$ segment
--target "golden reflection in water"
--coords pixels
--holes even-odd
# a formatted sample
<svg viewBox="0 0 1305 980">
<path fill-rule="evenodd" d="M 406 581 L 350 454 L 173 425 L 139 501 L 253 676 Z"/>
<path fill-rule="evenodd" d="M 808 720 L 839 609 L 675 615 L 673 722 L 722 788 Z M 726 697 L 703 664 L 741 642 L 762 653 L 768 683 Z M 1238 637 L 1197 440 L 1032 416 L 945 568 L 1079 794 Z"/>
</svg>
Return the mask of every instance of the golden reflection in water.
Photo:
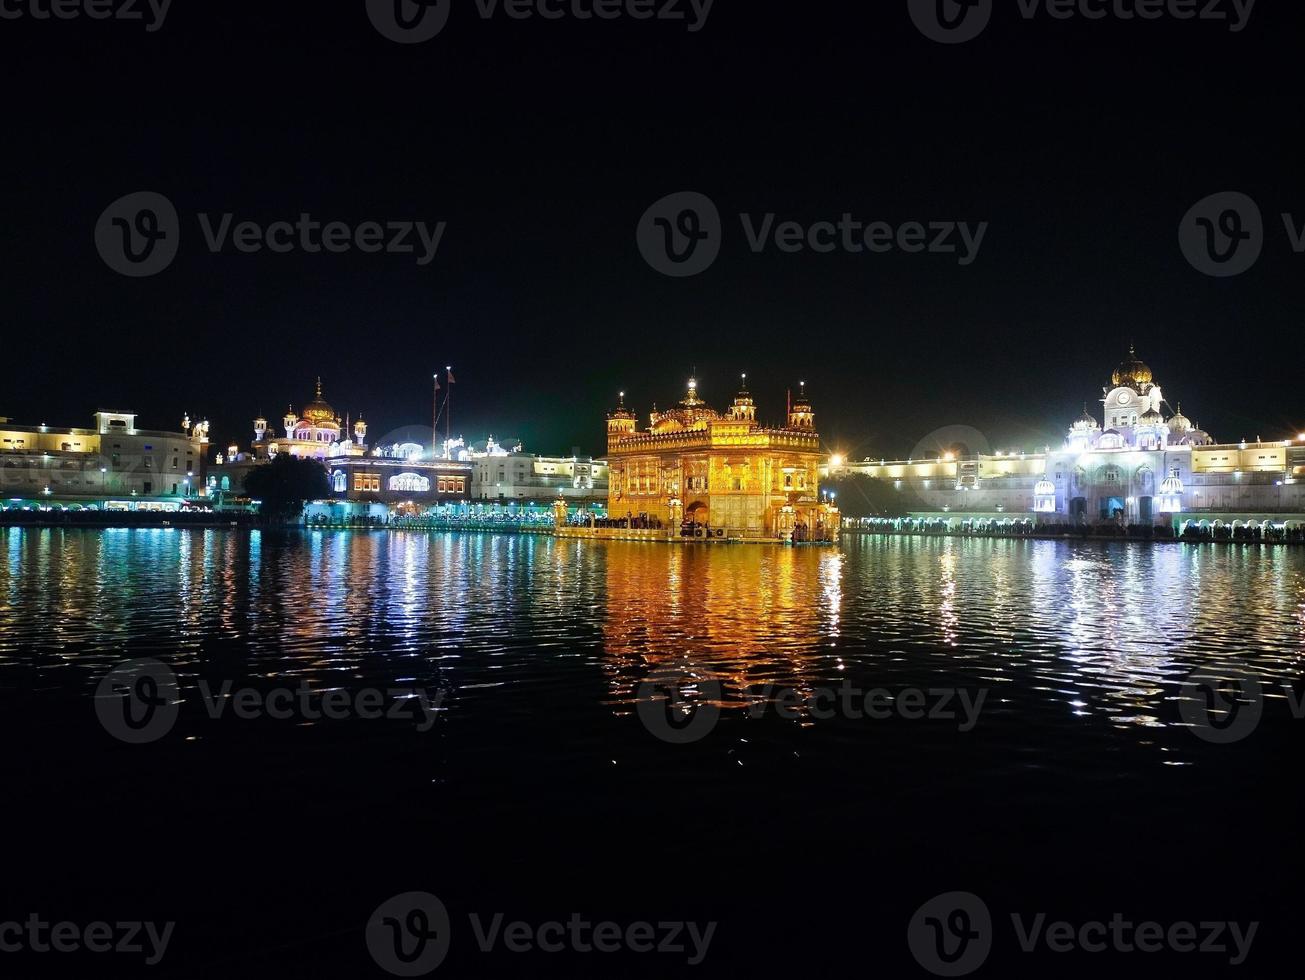
<svg viewBox="0 0 1305 980">
<path fill-rule="evenodd" d="M 125 530 L 0 529 L 0 670 L 18 664 L 40 670 L 40 683 L 69 684 L 129 655 L 161 657 L 186 672 L 195 667 L 302 678 L 321 685 L 414 677 L 562 704 L 600 669 L 606 691 L 624 713 L 650 672 L 689 665 L 695 675 L 722 682 L 724 702 L 733 707 L 772 697 L 765 684 L 807 693 L 848 680 L 862 687 L 986 686 L 1030 732 L 1052 719 L 1101 719 L 1148 742 L 1159 725 L 1177 726 L 1179 687 L 1188 674 L 1258 677 L 1278 717 L 1286 714 L 1284 684 L 1300 683 L 1305 640 L 1305 549 L 869 537 L 846 540 L 840 549 L 605 543 L 503 535 L 185 531 L 170 528 Z"/>
<path fill-rule="evenodd" d="M 738 707 L 769 696 L 759 689 L 767 683 L 794 690 L 804 699 L 817 684 L 843 669 L 837 645 L 840 634 L 844 556 L 836 549 L 757 546 L 672 546 L 615 542 L 605 547 L 606 591 L 602 642 L 615 705 L 633 706 L 639 685 L 654 673 L 671 672 L 721 682 L 723 706 Z"/>
</svg>

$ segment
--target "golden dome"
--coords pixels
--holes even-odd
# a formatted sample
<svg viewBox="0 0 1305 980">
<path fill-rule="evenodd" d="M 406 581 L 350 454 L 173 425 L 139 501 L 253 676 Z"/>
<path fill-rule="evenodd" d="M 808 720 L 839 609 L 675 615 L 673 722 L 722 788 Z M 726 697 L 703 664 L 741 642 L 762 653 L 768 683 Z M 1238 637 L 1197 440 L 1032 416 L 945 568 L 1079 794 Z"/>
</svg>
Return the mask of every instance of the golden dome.
<svg viewBox="0 0 1305 980">
<path fill-rule="evenodd" d="M 336 414 L 332 406 L 324 400 L 322 392 L 322 384 L 319 376 L 317 382 L 315 399 L 305 406 L 301 414 L 301 419 L 315 425 L 334 424 L 337 418 Z"/>
<path fill-rule="evenodd" d="M 1137 388 L 1143 385 L 1150 385 L 1153 381 L 1153 374 L 1149 366 L 1137 358 L 1133 347 L 1130 345 L 1129 355 L 1115 370 L 1112 376 L 1112 381 L 1115 387 L 1126 386 Z"/>
</svg>

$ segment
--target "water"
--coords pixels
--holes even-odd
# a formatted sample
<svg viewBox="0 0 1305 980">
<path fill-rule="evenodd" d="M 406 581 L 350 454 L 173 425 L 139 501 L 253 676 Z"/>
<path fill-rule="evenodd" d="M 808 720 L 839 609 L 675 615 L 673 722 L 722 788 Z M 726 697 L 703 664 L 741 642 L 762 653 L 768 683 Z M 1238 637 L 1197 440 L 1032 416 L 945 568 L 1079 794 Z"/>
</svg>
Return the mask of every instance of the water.
<svg viewBox="0 0 1305 980">
<path fill-rule="evenodd" d="M 178 921 L 173 948 L 153 973 L 314 975 L 336 967 L 375 972 L 361 936 L 370 911 L 389 895 L 418 888 L 439 894 L 457 917 L 475 909 L 546 921 L 580 909 L 597 918 L 719 921 L 705 969 L 726 976 L 779 968 L 841 976 L 851 961 L 895 975 L 921 975 L 902 938 L 911 913 L 929 896 L 957 888 L 981 894 L 993 909 L 1102 917 L 1263 919 L 1252 966 L 1292 945 L 1300 862 L 1298 749 L 1305 723 L 1291 716 L 1305 642 L 1305 553 L 1297 549 L 1034 541 L 850 537 L 839 550 L 579 542 L 521 535 L 97 531 L 0 530 L 0 705 L 11 764 L 9 845 L 41 860 L 7 875 L 0 920 L 26 912 Z M 202 696 L 226 683 L 255 691 L 434 691 L 440 699 L 425 732 L 416 713 L 383 720 L 212 716 Z M 157 742 L 126 746 L 95 718 L 96 684 L 124 658 L 158 658 L 176 671 L 177 724 Z M 476 953 L 458 931 L 444 975 L 674 975 L 693 970 L 673 956 Z M 1219 745 L 1197 736 L 1182 683 L 1191 675 L 1255 679 L 1264 693 L 1260 723 L 1241 740 Z M 877 689 L 985 696 L 976 718 L 859 717 L 822 709 L 819 691 Z M 653 736 L 638 711 L 643 681 L 661 674 L 690 677 L 683 696 L 720 716 L 703 738 L 678 746 Z M 1101 958 L 1020 955 L 1008 937 L 986 968 L 1094 975 Z M 1177 957 L 1177 968 L 1220 976 L 1227 958 Z M 1120 956 L 1125 976 L 1143 966 Z"/>
</svg>

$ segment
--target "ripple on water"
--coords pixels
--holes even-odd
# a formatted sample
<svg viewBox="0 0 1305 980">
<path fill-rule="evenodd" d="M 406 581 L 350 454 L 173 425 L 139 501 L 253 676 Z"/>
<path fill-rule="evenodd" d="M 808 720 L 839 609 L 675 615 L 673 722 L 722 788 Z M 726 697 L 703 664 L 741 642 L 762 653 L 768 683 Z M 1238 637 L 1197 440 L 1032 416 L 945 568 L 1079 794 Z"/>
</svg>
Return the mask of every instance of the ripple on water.
<svg viewBox="0 0 1305 980">
<path fill-rule="evenodd" d="M 606 690 L 606 709 L 626 713 L 651 669 L 683 665 L 722 682 L 725 706 L 742 707 L 767 683 L 805 691 L 846 681 L 862 687 L 996 686 L 998 718 L 1034 746 L 1045 727 L 1098 720 L 1134 738 L 1177 723 L 1173 702 L 1182 680 L 1198 667 L 1214 675 L 1248 670 L 1279 700 L 1282 684 L 1298 681 L 1305 633 L 1305 554 L 1295 549 L 871 537 L 849 537 L 840 550 L 599 543 L 504 535 L 231 532 L 171 529 L 111 531 L 0 529 L 0 684 L 83 690 L 123 656 L 159 656 L 175 666 L 184 681 L 205 668 L 325 686 L 418 683 L 492 693 L 496 710 L 548 709 L 564 720 L 594 711 L 593 682 Z"/>
</svg>

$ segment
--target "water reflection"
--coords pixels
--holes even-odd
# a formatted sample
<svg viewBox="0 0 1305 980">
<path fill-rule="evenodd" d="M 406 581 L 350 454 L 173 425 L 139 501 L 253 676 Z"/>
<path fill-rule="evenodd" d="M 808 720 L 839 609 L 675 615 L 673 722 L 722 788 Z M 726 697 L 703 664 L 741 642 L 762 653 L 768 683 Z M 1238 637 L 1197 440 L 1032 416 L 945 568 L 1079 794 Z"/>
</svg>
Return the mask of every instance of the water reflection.
<svg viewBox="0 0 1305 980">
<path fill-rule="evenodd" d="M 736 708 L 764 695 L 754 689 L 769 683 L 809 694 L 817 682 L 843 669 L 839 644 L 844 556 L 837 549 L 788 549 L 765 546 L 724 548 L 708 546 L 675 547 L 613 544 L 607 554 L 603 646 L 615 704 L 633 705 L 639 685 L 653 672 L 684 670 L 701 679 L 719 681 Z"/>
<path fill-rule="evenodd" d="M 1297 549 L 855 537 L 836 550 L 594 543 L 525 536 L 319 532 L 282 534 L 164 529 L 121 531 L 0 529 L 0 686 L 87 691 L 99 673 L 125 656 L 160 656 L 176 666 L 184 684 L 201 671 L 305 681 L 316 686 L 417 683 L 457 690 L 462 710 L 486 718 L 555 717 L 558 723 L 628 713 L 639 684 L 652 670 L 689 661 L 702 676 L 721 681 L 727 706 L 740 709 L 770 684 L 803 692 L 848 681 L 863 687 L 989 686 L 1004 707 L 998 720 L 1034 751 L 1050 753 L 1056 726 L 1106 723 L 1143 741 L 1178 722 L 1174 701 L 1181 681 L 1198 666 L 1218 677 L 1248 669 L 1279 700 L 1282 683 L 1299 682 L 1305 637 L 1305 552 Z"/>
</svg>

